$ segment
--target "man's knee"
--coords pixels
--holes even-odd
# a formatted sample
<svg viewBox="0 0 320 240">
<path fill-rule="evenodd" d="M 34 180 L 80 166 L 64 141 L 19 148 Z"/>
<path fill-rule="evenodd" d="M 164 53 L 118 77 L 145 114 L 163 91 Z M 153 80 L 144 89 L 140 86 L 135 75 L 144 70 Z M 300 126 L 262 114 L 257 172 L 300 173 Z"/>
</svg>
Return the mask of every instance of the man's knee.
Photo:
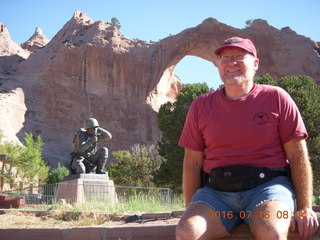
<svg viewBox="0 0 320 240">
<path fill-rule="evenodd" d="M 205 221 L 204 220 L 202 224 L 198 222 L 200 221 L 193 221 L 188 220 L 184 221 L 180 221 L 177 226 L 176 231 L 176 239 L 179 240 L 187 240 L 198 239 L 198 236 L 203 234 L 206 230 L 206 225 L 207 225 Z"/>
<path fill-rule="evenodd" d="M 175 232 L 175 234 L 176 240 L 181 240 L 186 239 L 185 237 L 186 231 L 180 227 L 178 225 Z"/>
<path fill-rule="evenodd" d="M 282 202 L 278 201 L 269 201 L 257 207 L 250 221 L 250 227 L 252 232 L 255 236 L 256 239 L 286 239 L 290 225 L 291 219 L 291 212 L 290 207 L 286 204 Z M 279 217 L 279 213 L 282 213 L 281 218 Z"/>
<path fill-rule="evenodd" d="M 84 164 L 83 163 L 84 158 L 82 157 L 78 159 L 76 159 L 76 158 L 72 160 L 71 166 L 70 166 L 72 170 L 75 174 L 82 174 L 86 172 L 86 169 Z"/>
<path fill-rule="evenodd" d="M 77 164 L 75 167 L 75 173 L 78 174 L 82 174 L 86 173 L 86 169 L 84 165 L 81 163 L 82 164 Z"/>
<path fill-rule="evenodd" d="M 186 227 L 187 226 L 182 226 L 178 225 L 175 232 L 176 240 L 180 240 L 191 239 L 192 233 L 190 232 L 190 228 Z"/>
<path fill-rule="evenodd" d="M 186 239 L 190 240 L 194 239 L 217 239 L 228 236 L 228 233 L 225 228 L 221 219 L 209 219 L 210 215 L 209 212 L 213 209 L 206 204 L 200 203 L 194 203 L 189 206 L 186 210 L 184 214 L 178 224 L 176 230 L 176 239 Z"/>
<path fill-rule="evenodd" d="M 108 148 L 104 147 L 103 147 L 99 149 L 100 155 L 101 156 L 109 157 L 108 156 Z"/>
<path fill-rule="evenodd" d="M 205 219 L 201 217 L 195 217 L 194 219 L 190 220 L 190 219 L 182 222 L 180 221 L 177 227 L 175 232 L 177 240 L 196 240 L 203 239 L 210 240 L 223 238 L 228 236 L 228 232 L 227 232 L 222 224 L 219 220 L 214 224 L 215 223 L 210 223 Z"/>
</svg>

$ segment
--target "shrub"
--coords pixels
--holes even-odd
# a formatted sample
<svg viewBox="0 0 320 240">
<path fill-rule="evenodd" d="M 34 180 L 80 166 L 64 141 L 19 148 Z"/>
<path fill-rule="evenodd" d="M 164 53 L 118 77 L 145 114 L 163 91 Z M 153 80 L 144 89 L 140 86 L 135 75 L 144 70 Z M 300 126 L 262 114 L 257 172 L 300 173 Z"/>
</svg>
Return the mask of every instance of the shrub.
<svg viewBox="0 0 320 240">
<path fill-rule="evenodd" d="M 58 163 L 58 164 L 57 168 L 56 168 L 49 173 L 48 177 L 47 184 L 51 184 L 56 183 L 63 181 L 64 177 L 68 176 L 69 174 L 69 170 L 65 167 Z"/>
<path fill-rule="evenodd" d="M 110 176 L 114 181 L 117 185 L 134 186 L 154 186 L 153 180 L 155 171 L 159 169 L 160 166 L 163 161 L 163 159 L 158 153 L 157 147 L 154 145 L 146 145 L 136 144 L 131 147 L 130 151 L 128 150 L 116 151 L 112 152 L 113 156 L 117 162 L 107 168 L 108 172 Z"/>
</svg>

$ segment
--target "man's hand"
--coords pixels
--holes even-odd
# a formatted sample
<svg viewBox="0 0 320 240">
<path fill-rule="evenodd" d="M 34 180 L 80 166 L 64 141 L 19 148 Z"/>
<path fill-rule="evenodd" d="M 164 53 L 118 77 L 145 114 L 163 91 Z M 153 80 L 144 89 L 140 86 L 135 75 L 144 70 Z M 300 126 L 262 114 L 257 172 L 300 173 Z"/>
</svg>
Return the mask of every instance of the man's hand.
<svg viewBox="0 0 320 240">
<path fill-rule="evenodd" d="M 292 225 L 292 231 L 295 231 L 296 228 L 298 228 L 299 236 L 302 239 L 308 239 L 314 234 L 318 231 L 319 224 L 316 213 L 310 208 L 304 208 L 304 209 L 296 211 L 295 215 L 293 217 L 295 221 Z"/>
<path fill-rule="evenodd" d="M 98 140 L 98 139 L 97 135 L 92 136 L 90 138 L 92 139 L 90 139 L 92 143 L 96 143 Z"/>
</svg>

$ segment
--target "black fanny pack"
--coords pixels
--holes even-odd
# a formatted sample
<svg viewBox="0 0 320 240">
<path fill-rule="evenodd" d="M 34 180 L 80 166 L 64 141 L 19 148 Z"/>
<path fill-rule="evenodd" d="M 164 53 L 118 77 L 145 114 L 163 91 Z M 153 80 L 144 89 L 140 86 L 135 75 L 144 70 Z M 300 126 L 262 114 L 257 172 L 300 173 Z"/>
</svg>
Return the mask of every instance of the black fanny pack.
<svg viewBox="0 0 320 240">
<path fill-rule="evenodd" d="M 209 173 L 207 174 L 206 185 L 207 186 L 214 189 L 219 191 L 232 192 L 236 192 L 249 190 L 269 181 L 274 178 L 280 176 L 285 176 L 290 177 L 290 171 L 289 167 L 279 170 L 273 170 L 269 168 L 254 167 L 248 166 L 236 166 L 232 167 L 222 167 L 214 169 Z"/>
</svg>

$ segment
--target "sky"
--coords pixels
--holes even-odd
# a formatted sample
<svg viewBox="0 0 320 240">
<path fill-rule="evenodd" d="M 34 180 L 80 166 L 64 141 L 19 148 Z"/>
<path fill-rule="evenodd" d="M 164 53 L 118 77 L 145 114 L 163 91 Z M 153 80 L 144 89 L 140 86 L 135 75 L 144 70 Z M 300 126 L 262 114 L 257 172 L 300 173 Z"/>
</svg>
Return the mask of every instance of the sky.
<svg viewBox="0 0 320 240">
<path fill-rule="evenodd" d="M 75 10 L 83 12 L 94 21 L 100 21 L 111 22 L 111 18 L 115 17 L 120 21 L 121 27 L 120 31 L 126 38 L 135 38 L 147 41 L 157 41 L 166 37 L 177 34 L 186 29 L 199 25 L 206 19 L 212 17 L 223 23 L 239 29 L 246 27 L 245 22 L 250 19 L 263 19 L 273 26 L 279 29 L 288 26 L 299 34 L 310 38 L 316 41 L 320 42 L 320 0 L 229 0 L 225 1 L 219 0 L 94 0 L 0 0 L 0 20 L 7 28 L 13 41 L 20 44 L 28 40 L 34 32 L 36 27 L 40 27 L 47 38 L 52 39 L 55 35 L 72 17 Z M 176 65 L 175 72 L 183 83 L 206 82 L 210 87 L 217 88 L 221 83 L 217 68 L 211 63 L 198 57 L 186 56 Z"/>
</svg>

